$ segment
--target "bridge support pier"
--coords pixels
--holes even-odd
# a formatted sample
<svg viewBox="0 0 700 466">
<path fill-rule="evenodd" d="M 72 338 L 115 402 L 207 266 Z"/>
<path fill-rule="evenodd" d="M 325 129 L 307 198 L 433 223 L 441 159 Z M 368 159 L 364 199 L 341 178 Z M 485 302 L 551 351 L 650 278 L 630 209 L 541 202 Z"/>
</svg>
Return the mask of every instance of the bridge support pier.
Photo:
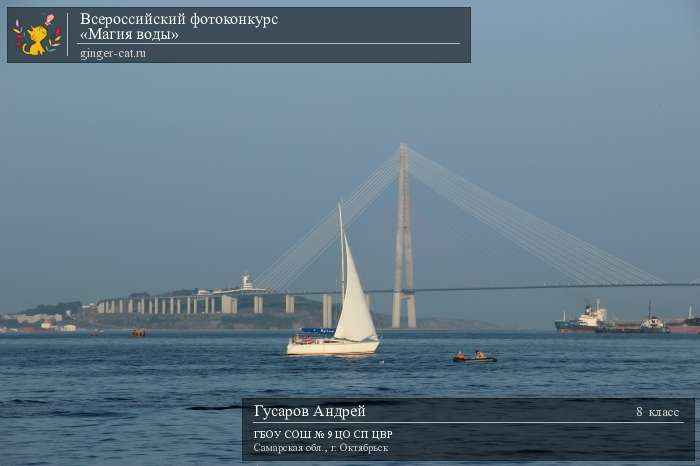
<svg viewBox="0 0 700 466">
<path fill-rule="evenodd" d="M 407 304 L 407 322 L 408 328 L 415 329 L 417 325 L 416 320 L 415 295 L 412 293 L 405 295 L 405 299 Z"/>
<path fill-rule="evenodd" d="M 263 314 L 263 297 L 261 296 L 254 296 L 254 314 Z"/>
<path fill-rule="evenodd" d="M 333 317 L 332 313 L 333 303 L 332 294 L 324 294 L 322 298 L 322 327 L 327 328 L 331 328 L 333 325 Z"/>
<path fill-rule="evenodd" d="M 295 296 L 293 295 L 285 295 L 285 313 L 290 314 L 295 312 Z"/>
<path fill-rule="evenodd" d="M 222 313 L 227 314 L 237 314 L 238 310 L 238 302 L 237 298 L 233 298 L 227 295 L 222 295 L 221 299 L 221 303 Z"/>
<path fill-rule="evenodd" d="M 395 248 L 395 263 L 393 297 L 392 316 L 392 328 L 401 328 L 401 315 L 402 301 L 407 300 L 407 319 L 409 328 L 416 328 L 416 319 L 415 300 L 414 296 L 403 293 L 404 261 L 405 267 L 406 289 L 414 289 L 412 242 L 410 223 L 410 202 L 408 182 L 408 148 L 403 142 L 400 146 L 400 160 L 398 186 L 397 224 Z"/>
</svg>

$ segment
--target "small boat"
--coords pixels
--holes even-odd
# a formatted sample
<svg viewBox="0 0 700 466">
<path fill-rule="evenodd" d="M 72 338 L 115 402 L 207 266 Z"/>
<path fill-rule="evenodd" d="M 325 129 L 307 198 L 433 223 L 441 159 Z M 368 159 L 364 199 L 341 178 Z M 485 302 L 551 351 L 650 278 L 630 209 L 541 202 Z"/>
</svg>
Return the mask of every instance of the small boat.
<svg viewBox="0 0 700 466">
<path fill-rule="evenodd" d="M 135 337 L 145 337 L 146 333 L 145 329 L 141 328 L 137 328 L 137 329 L 132 330 L 132 336 Z"/>
<path fill-rule="evenodd" d="M 463 358 L 453 357 L 453 362 L 477 363 L 492 363 L 497 362 L 497 358 L 493 357 L 479 358 Z"/>
</svg>

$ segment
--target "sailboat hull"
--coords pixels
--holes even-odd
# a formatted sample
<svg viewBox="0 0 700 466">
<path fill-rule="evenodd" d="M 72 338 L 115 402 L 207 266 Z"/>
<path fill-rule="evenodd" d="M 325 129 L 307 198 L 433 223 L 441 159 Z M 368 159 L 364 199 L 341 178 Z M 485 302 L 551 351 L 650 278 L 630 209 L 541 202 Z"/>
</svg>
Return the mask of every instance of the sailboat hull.
<svg viewBox="0 0 700 466">
<path fill-rule="evenodd" d="M 370 341 L 356 342 L 333 339 L 325 339 L 321 340 L 317 340 L 311 343 L 298 343 L 290 342 L 287 347 L 287 355 L 347 355 L 370 354 L 375 353 L 379 345 L 380 341 Z"/>
</svg>

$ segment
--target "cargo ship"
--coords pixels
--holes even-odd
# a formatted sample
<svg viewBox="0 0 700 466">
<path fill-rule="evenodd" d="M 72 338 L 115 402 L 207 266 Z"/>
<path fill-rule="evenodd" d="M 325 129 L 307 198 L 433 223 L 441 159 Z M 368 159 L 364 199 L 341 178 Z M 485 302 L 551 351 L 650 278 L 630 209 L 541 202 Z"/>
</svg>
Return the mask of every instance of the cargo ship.
<svg viewBox="0 0 700 466">
<path fill-rule="evenodd" d="M 637 334 L 642 333 L 641 330 L 642 321 L 609 321 L 604 323 L 603 323 L 597 328 L 595 330 L 596 333 L 612 333 Z"/>
<path fill-rule="evenodd" d="M 647 319 L 641 320 L 624 321 L 618 320 L 608 320 L 608 314 L 606 309 L 600 307 L 599 299 L 597 300 L 595 307 L 588 305 L 580 316 L 574 320 L 566 320 L 566 312 L 563 319 L 555 321 L 555 327 L 559 333 L 605 333 L 628 334 L 666 334 L 670 333 L 677 334 L 700 334 L 700 317 L 693 317 L 692 305 L 689 309 L 687 318 L 665 321 L 652 313 L 650 301 Z"/>
<path fill-rule="evenodd" d="M 665 334 L 671 332 L 664 321 L 655 316 L 651 316 L 643 321 L 610 321 L 603 324 L 596 329 L 595 330 L 596 333 L 608 333 L 641 334 Z"/>
<path fill-rule="evenodd" d="M 664 334 L 669 332 L 665 322 L 652 313 L 652 305 L 650 300 L 648 310 L 648 318 L 642 321 L 611 321 L 602 323 L 595 331 L 598 333 L 632 333 L 637 334 L 641 333 L 650 334 Z"/>
<path fill-rule="evenodd" d="M 667 323 L 667 327 L 670 333 L 687 334 L 700 334 L 700 317 L 693 317 L 693 312 L 692 307 L 690 305 L 687 318 L 681 321 L 669 322 Z"/>
<path fill-rule="evenodd" d="M 600 302 L 596 299 L 596 306 L 587 305 L 583 313 L 576 320 L 566 320 L 566 312 L 562 320 L 555 321 L 555 326 L 559 333 L 591 333 L 596 331 L 603 323 L 607 321 L 607 310 L 600 307 Z"/>
</svg>

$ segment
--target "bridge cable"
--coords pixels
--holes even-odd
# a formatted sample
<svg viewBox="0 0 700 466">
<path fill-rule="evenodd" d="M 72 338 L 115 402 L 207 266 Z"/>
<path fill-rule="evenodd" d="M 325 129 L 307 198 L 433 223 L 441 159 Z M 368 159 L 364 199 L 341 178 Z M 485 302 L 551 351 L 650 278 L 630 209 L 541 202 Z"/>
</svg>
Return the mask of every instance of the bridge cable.
<svg viewBox="0 0 700 466">
<path fill-rule="evenodd" d="M 468 181 L 415 151 L 410 150 L 409 172 L 417 179 L 464 211 L 475 217 L 541 260 L 573 279 L 578 283 L 663 283 L 661 279 L 598 248 L 523 210 Z"/>
<path fill-rule="evenodd" d="M 283 255 L 264 271 L 260 275 L 257 280 L 258 285 L 267 289 L 276 290 L 284 290 L 328 249 L 339 236 L 337 206 L 325 216 L 298 241 L 286 251 Z M 348 196 L 341 201 L 346 225 L 350 226 L 394 181 L 398 175 L 398 150 L 385 161 L 362 183 Z"/>
</svg>

